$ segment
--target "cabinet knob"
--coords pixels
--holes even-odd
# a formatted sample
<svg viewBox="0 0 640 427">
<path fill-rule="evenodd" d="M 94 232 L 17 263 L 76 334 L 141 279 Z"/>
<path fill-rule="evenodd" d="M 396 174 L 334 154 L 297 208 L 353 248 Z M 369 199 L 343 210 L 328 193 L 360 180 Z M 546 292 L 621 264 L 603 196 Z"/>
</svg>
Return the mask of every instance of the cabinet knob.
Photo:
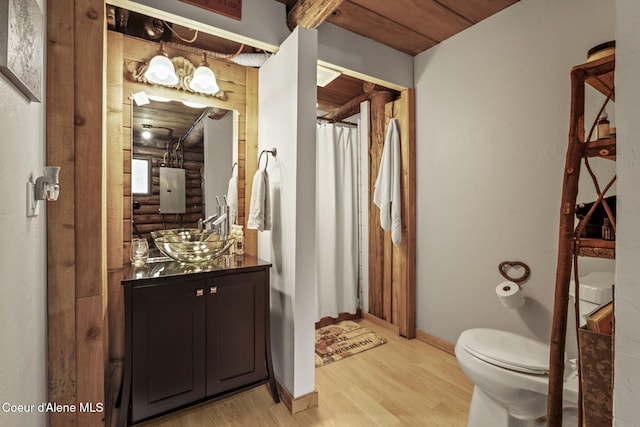
<svg viewBox="0 0 640 427">
<path fill-rule="evenodd" d="M 204 295 L 204 290 L 202 289 L 197 289 L 196 292 L 196 296 L 199 297 Z"/>
<path fill-rule="evenodd" d="M 213 286 L 211 287 L 210 288 L 210 294 L 217 294 L 218 288 L 217 290 L 217 286 Z"/>
</svg>

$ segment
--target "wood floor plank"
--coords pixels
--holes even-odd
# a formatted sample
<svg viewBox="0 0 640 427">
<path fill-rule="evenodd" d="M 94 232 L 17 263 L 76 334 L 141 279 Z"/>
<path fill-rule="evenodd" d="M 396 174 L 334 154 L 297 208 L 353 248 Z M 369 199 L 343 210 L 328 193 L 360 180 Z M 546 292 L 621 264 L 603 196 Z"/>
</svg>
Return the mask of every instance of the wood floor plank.
<svg viewBox="0 0 640 427">
<path fill-rule="evenodd" d="M 388 339 L 387 344 L 316 369 L 316 388 L 319 393 L 319 406 L 292 415 L 283 404 L 274 404 L 266 387 L 259 387 L 222 400 L 177 413 L 142 424 L 146 427 L 247 427 L 278 426 L 282 427 L 391 426 L 462 427 L 466 426 L 473 385 L 460 369 L 454 356 L 416 339 L 407 340 L 367 320 L 360 320 L 362 325 Z"/>
</svg>

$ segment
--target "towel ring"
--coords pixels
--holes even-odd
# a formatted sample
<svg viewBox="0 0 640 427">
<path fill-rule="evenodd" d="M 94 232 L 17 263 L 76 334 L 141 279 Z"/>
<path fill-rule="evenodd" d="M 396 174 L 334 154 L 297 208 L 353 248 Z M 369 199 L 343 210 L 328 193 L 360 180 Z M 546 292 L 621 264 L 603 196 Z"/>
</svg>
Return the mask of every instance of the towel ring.
<svg viewBox="0 0 640 427">
<path fill-rule="evenodd" d="M 268 161 L 269 157 L 268 154 L 270 154 L 274 156 L 275 158 L 277 155 L 277 149 L 275 148 L 270 149 L 272 150 L 262 150 L 259 156 L 258 163 L 258 168 L 260 168 L 260 164 L 263 154 L 267 153 L 266 161 L 264 169 L 266 172 L 266 170 L 268 166 Z"/>
</svg>

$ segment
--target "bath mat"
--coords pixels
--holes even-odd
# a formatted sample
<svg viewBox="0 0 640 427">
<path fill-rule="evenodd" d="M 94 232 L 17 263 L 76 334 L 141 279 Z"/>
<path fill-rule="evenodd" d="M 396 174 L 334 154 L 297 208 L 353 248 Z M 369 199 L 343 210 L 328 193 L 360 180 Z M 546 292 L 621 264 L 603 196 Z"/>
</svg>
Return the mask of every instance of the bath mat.
<svg viewBox="0 0 640 427">
<path fill-rule="evenodd" d="M 386 343 L 386 339 L 352 321 L 342 321 L 342 322 L 317 329 L 315 332 L 315 366 L 319 367 L 333 362 L 373 348 Z"/>
</svg>

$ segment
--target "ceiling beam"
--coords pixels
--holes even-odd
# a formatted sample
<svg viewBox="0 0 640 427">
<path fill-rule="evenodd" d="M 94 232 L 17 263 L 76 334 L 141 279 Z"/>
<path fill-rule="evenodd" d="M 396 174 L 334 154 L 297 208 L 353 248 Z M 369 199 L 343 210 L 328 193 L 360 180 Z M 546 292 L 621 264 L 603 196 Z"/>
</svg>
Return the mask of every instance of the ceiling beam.
<svg viewBox="0 0 640 427">
<path fill-rule="evenodd" d="M 323 22 L 342 4 L 344 0 L 298 0 L 289 12 L 287 18 L 287 25 L 291 31 L 297 26 L 309 29 L 315 28 Z"/>
<path fill-rule="evenodd" d="M 388 91 L 388 89 L 369 82 L 363 82 L 363 93 L 355 97 L 342 106 L 335 109 L 320 118 L 331 121 L 341 121 L 360 112 L 360 104 L 365 101 L 370 100 L 375 95 L 383 91 Z"/>
</svg>

